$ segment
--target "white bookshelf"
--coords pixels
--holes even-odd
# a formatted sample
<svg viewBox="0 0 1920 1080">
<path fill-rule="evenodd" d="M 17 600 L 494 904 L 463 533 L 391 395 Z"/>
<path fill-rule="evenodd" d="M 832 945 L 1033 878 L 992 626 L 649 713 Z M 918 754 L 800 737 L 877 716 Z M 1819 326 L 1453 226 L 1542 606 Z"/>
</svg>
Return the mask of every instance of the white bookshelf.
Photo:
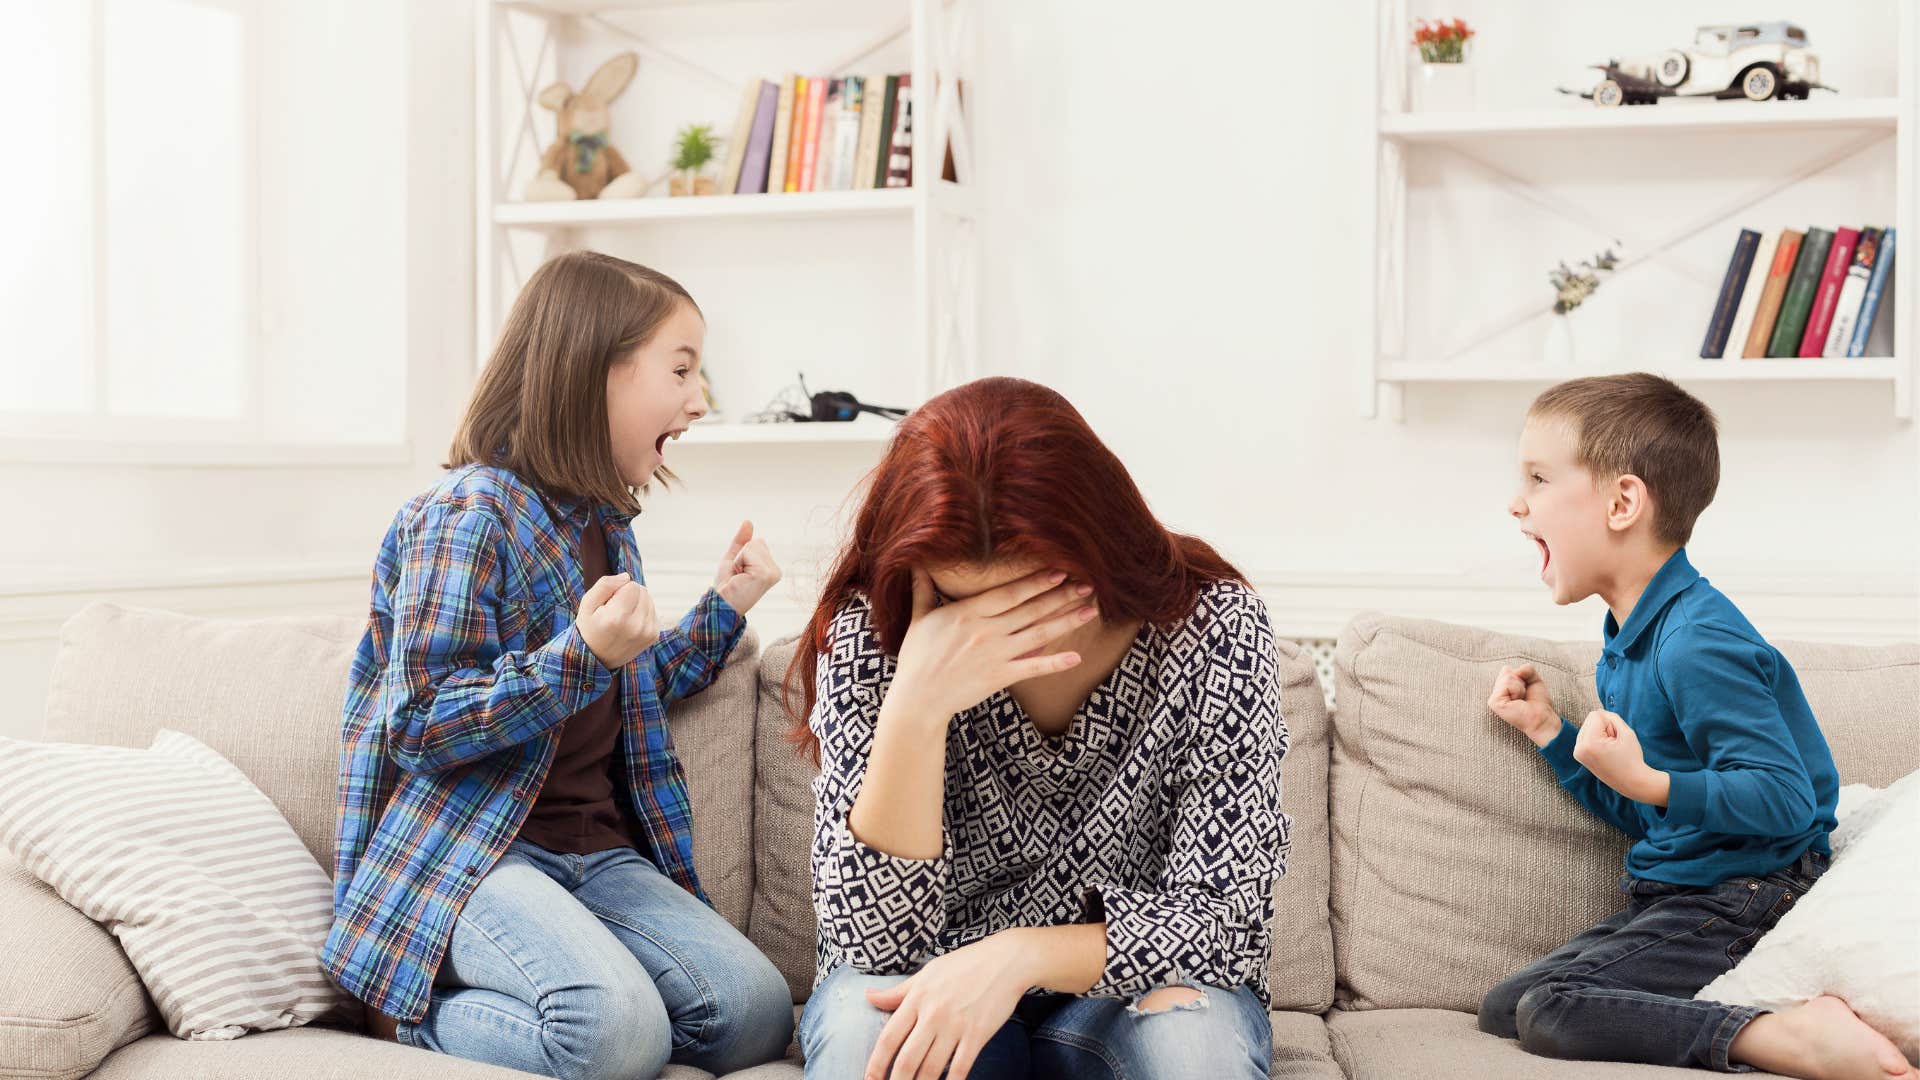
<svg viewBox="0 0 1920 1080">
<path fill-rule="evenodd" d="M 1897 86 L 1891 94 L 1849 96 L 1820 92 L 1809 100 L 1756 102 L 1670 99 L 1653 105 L 1601 109 L 1579 98 L 1515 107 L 1420 113 L 1406 109 L 1410 20 L 1407 0 L 1377 0 L 1375 71 L 1373 348 L 1359 380 L 1363 415 L 1402 419 L 1407 395 L 1421 387 L 1473 383 L 1535 385 L 1610 371 L 1651 370 L 1684 383 L 1838 383 L 1883 385 L 1894 417 L 1910 422 L 1913 403 L 1916 266 L 1915 196 L 1916 71 L 1920 71 L 1920 22 L 1908 3 L 1888 8 L 1880 33 L 1897 55 Z M 1794 140 L 1823 140 L 1834 149 L 1782 157 L 1768 173 L 1681 177 L 1728 187 L 1736 201 L 1670 225 L 1657 258 L 1687 238 L 1732 236 L 1736 226 L 1766 227 L 1774 222 L 1743 222 L 1738 198 L 1760 202 L 1846 161 L 1889 193 L 1883 216 L 1868 219 L 1898 229 L 1895 271 L 1876 326 L 1891 325 L 1894 354 L 1847 359 L 1698 359 L 1698 333 L 1673 333 L 1670 352 L 1638 349 L 1598 357 L 1577 352 L 1572 366 L 1515 358 L 1523 349 L 1482 349 L 1483 343 L 1531 322 L 1552 302 L 1544 272 L 1560 259 L 1572 261 L 1583 252 L 1545 246 L 1525 267 L 1540 270 L 1537 292 L 1525 286 L 1463 306 L 1454 325 L 1411 330 L 1409 312 L 1420 289 L 1431 287 L 1434 260 L 1409 259 L 1409 230 L 1423 226 L 1409 180 L 1432 175 L 1435 160 L 1470 163 L 1522 204 L 1586 226 L 1599 237 L 1600 213 L 1583 213 L 1585 175 L 1555 187 L 1537 183 L 1515 164 L 1580 154 L 1603 163 L 1613 154 L 1656 160 L 1659 154 L 1759 140 L 1800 148 Z M 1598 170 L 1597 182 L 1636 186 L 1673 179 L 1624 167 Z M 1852 203 L 1838 203 L 1811 222 L 1828 228 L 1866 215 Z M 1605 57 L 1609 44 L 1592 45 L 1570 31 L 1566 48 L 1585 62 Z M 1697 256 L 1680 291 L 1707 283 L 1711 269 Z M 1645 314 L 1618 306 L 1588 318 L 1637 319 Z M 1690 292 L 1683 312 L 1697 307 L 1702 330 L 1712 299 L 1693 304 Z M 1501 237 L 1511 249 L 1527 249 L 1527 238 Z M 1591 309 L 1613 288 L 1605 279 Z M 1691 26 L 1685 13 L 1671 16 L 1675 25 Z"/>
<path fill-rule="evenodd" d="M 892 422 L 865 417 L 851 423 L 749 423 L 772 396 L 767 370 L 804 371 L 814 389 L 850 389 L 863 399 L 908 408 L 979 373 L 982 200 L 970 113 L 979 96 L 979 0 L 475 0 L 478 16 L 475 92 L 478 185 L 475 256 L 477 366 L 484 363 L 513 299 L 540 260 L 563 251 L 594 247 L 683 276 L 673 251 L 697 250 L 701 284 L 687 282 L 702 306 L 792 327 L 791 345 L 769 346 L 766 326 L 753 350 L 715 348 L 719 324 L 710 325 L 708 361 L 725 416 L 696 424 L 675 449 L 713 445 L 879 445 L 891 436 Z M 630 48 L 656 91 L 636 106 L 634 88 L 613 103 L 614 143 L 644 178 L 662 173 L 652 160 L 664 139 L 622 136 L 623 110 L 650 108 L 651 136 L 688 122 L 709 122 L 728 137 L 739 92 L 751 82 L 795 72 L 811 76 L 910 70 L 914 89 L 914 185 L 908 188 L 669 197 L 663 182 L 645 198 L 526 203 L 518 199 L 554 132 L 554 114 L 536 105 L 538 90 L 558 78 L 579 89 L 601 58 Z M 846 266 L 886 279 L 884 293 L 861 293 L 843 277 Z M 751 289 L 790 267 L 765 314 Z M 668 77 L 686 82 L 686 106 L 674 114 L 676 94 L 656 92 Z M 950 145 L 957 180 L 938 177 Z M 876 320 L 873 302 L 890 305 Z"/>
</svg>

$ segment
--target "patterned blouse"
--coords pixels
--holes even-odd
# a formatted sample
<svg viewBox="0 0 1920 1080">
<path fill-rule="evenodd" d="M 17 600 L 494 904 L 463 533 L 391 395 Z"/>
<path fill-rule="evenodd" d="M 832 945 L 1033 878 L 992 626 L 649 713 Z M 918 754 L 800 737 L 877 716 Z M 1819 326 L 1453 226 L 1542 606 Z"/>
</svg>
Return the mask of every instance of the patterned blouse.
<svg viewBox="0 0 1920 1080">
<path fill-rule="evenodd" d="M 1169 627 L 1144 626 L 1115 670 L 1094 690 L 1060 738 L 1043 737 L 1005 690 L 955 717 L 948 729 L 942 856 L 921 861 L 884 854 L 853 838 L 846 823 L 868 762 L 880 708 L 896 668 L 871 635 L 869 603 L 857 597 L 837 614 L 817 675 L 817 703 L 808 723 L 821 744 L 822 771 L 814 785 L 813 896 L 820 927 L 816 979 L 845 963 L 873 974 L 905 974 L 930 958 L 1012 927 L 1106 922 L 1106 963 L 1092 995 L 1130 997 L 1184 981 L 1254 989 L 1265 1002 L 1275 881 L 1285 872 L 1291 822 L 1281 810 L 1280 765 L 1288 747 L 1270 622 L 1259 596 L 1237 582 L 1208 585 L 1189 617 Z"/>
</svg>

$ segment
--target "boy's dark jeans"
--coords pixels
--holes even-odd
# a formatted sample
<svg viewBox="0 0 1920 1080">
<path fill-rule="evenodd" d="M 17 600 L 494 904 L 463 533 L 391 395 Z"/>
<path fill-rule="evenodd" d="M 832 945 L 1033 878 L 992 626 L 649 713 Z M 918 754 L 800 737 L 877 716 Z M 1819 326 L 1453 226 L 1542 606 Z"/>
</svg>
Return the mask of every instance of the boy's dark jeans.
<svg viewBox="0 0 1920 1080">
<path fill-rule="evenodd" d="M 1529 1052 L 1561 1058 L 1618 1061 L 1745 1071 L 1728 1060 L 1729 1047 L 1742 1027 L 1765 1010 L 1692 999 L 1698 990 L 1733 967 L 1824 874 L 1828 858 L 1810 851 L 1788 866 L 1763 877 L 1739 877 L 1708 887 L 1674 885 L 1628 877 L 1622 879 L 1629 906 L 1493 988 L 1482 1002 L 1478 1025 L 1489 1034 L 1518 1039 Z"/>
</svg>

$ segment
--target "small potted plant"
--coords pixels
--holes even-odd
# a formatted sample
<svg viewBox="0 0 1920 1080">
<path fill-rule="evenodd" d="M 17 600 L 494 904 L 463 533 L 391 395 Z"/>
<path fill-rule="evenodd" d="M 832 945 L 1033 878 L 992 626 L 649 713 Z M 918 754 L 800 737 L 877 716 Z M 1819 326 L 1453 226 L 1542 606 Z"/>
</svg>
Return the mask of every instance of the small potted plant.
<svg viewBox="0 0 1920 1080">
<path fill-rule="evenodd" d="M 1411 86 L 1411 108 L 1416 111 L 1467 110 L 1473 106 L 1472 70 L 1468 64 L 1470 41 L 1476 33 L 1462 18 L 1449 20 L 1415 20 L 1412 42 L 1420 63 Z"/>
<path fill-rule="evenodd" d="M 672 165 L 674 171 L 670 184 L 670 194 L 674 196 L 691 195 L 713 195 L 717 189 L 713 177 L 703 173 L 716 156 L 717 141 L 711 125 L 684 126 L 676 135 Z"/>
</svg>

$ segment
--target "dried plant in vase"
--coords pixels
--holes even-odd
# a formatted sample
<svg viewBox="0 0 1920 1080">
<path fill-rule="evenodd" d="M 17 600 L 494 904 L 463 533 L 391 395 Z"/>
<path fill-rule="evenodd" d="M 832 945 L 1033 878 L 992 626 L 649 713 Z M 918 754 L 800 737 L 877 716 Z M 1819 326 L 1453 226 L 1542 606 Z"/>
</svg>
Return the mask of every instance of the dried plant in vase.
<svg viewBox="0 0 1920 1080">
<path fill-rule="evenodd" d="M 676 135 L 672 165 L 674 172 L 670 185 L 671 195 L 713 195 L 717 189 L 714 179 L 701 173 L 716 158 L 718 141 L 710 124 L 684 126 Z"/>
<path fill-rule="evenodd" d="M 1575 309 L 1599 287 L 1602 273 L 1611 273 L 1619 262 L 1619 255 L 1610 247 L 1589 260 L 1583 260 L 1577 269 L 1570 269 L 1564 261 L 1548 274 L 1557 294 L 1552 308 L 1555 314 L 1564 315 Z"/>
<path fill-rule="evenodd" d="M 1570 318 L 1566 317 L 1596 291 L 1603 280 L 1601 275 L 1613 272 L 1621 259 L 1612 246 L 1589 259 L 1581 261 L 1577 268 L 1569 268 L 1563 260 L 1547 275 L 1556 292 L 1551 311 L 1558 317 L 1549 320 L 1545 342 L 1542 348 L 1543 355 L 1550 366 L 1569 367 L 1573 366 L 1574 348 Z"/>
</svg>

